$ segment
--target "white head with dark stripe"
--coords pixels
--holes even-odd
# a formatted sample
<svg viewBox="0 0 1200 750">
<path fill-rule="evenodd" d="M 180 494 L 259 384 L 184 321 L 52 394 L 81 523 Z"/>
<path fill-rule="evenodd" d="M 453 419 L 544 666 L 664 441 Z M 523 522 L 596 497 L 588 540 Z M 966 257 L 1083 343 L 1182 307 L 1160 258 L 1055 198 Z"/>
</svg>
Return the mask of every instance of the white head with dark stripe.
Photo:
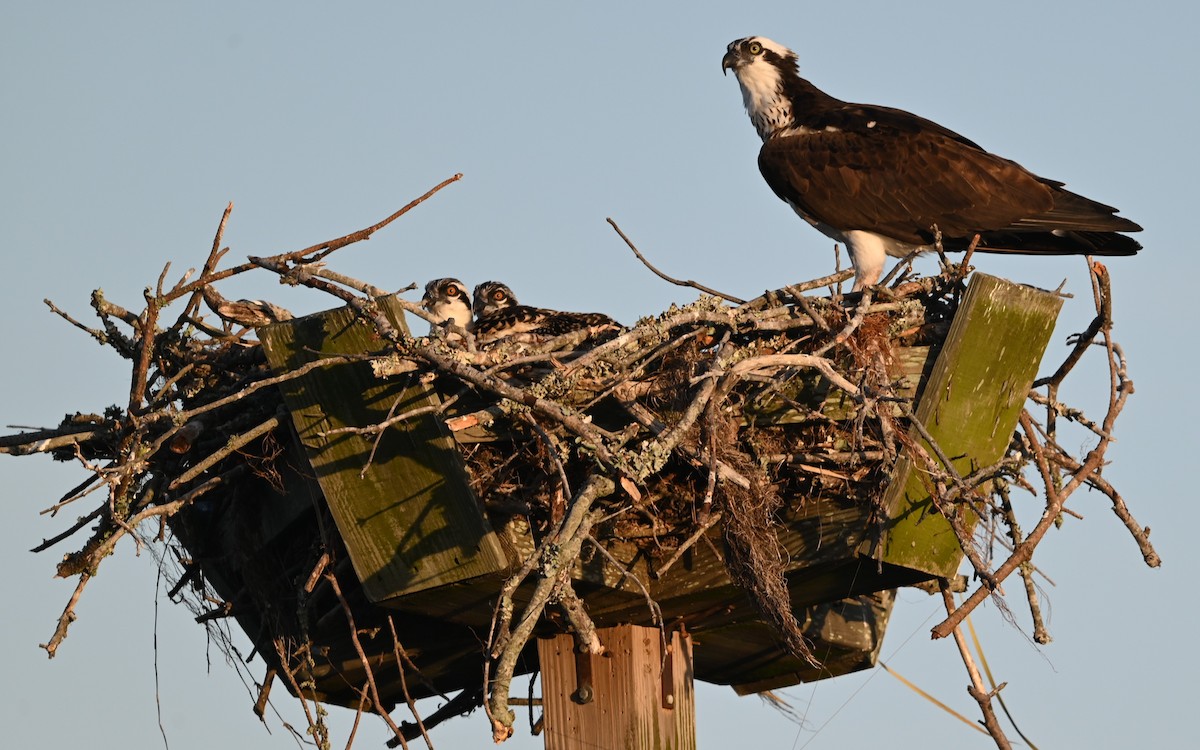
<svg viewBox="0 0 1200 750">
<path fill-rule="evenodd" d="M 426 284 L 421 306 L 430 313 L 437 323 L 453 322 L 464 329 L 470 329 L 472 325 L 472 316 L 470 303 L 464 284 L 457 279 L 446 277 L 432 280 Z"/>
<path fill-rule="evenodd" d="M 473 293 L 472 309 L 476 318 L 478 319 L 502 309 L 510 308 L 519 304 L 515 296 L 507 285 L 497 281 L 486 281 L 476 286 Z"/>
<path fill-rule="evenodd" d="M 746 110 L 759 134 L 764 140 L 774 131 L 791 126 L 793 121 L 792 102 L 786 94 L 788 80 L 799 78 L 797 56 L 791 50 L 765 37 L 756 36 L 736 40 L 730 43 L 722 60 L 722 71 L 732 70 L 739 82 Z"/>
</svg>

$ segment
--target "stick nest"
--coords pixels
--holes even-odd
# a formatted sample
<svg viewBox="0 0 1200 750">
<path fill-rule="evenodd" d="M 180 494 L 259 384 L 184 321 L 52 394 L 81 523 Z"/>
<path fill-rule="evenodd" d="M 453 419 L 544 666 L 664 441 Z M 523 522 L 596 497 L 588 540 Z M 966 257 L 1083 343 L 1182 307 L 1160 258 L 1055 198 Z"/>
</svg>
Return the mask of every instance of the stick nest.
<svg viewBox="0 0 1200 750">
<path fill-rule="evenodd" d="M 135 313 L 94 293 L 90 303 L 100 323 L 86 326 L 52 305 L 58 314 L 132 363 L 128 402 L 96 414 L 70 413 L 57 427 L 0 438 L 0 450 L 14 454 L 47 453 L 85 467 L 89 476 L 50 507 L 51 514 L 97 493 L 101 502 L 62 533 L 34 548 L 47 549 L 90 527 L 90 537 L 58 564 L 57 575 L 80 581 L 45 649 L 52 657 L 65 637 L 86 584 L 123 536 L 152 548 L 177 579 L 172 592 L 233 649 L 225 621 L 233 606 L 218 597 L 192 559 L 199 544 L 195 510 L 211 492 L 237 497 L 236 488 L 259 483 L 287 492 L 290 467 L 280 457 L 294 437 L 276 385 L 300 373 L 278 375 L 268 368 L 252 327 L 291 317 L 271 302 L 225 300 L 214 285 L 235 274 L 273 272 L 282 283 L 311 287 L 347 304 L 379 335 L 381 349 L 368 355 L 383 377 L 423 377 L 443 394 L 436 417 L 457 433 L 483 428 L 500 439 L 462 445 L 473 488 L 496 527 L 518 520 L 528 525 L 536 547 L 518 558 L 499 592 L 487 649 L 485 682 L 459 696 L 456 712 L 485 704 L 498 741 L 513 731 L 508 689 L 526 644 L 549 610 L 575 635 L 583 652 L 604 650 L 569 574 L 582 556 L 604 555 L 618 568 L 630 559 L 611 556 L 613 541 L 634 549 L 650 571 L 663 573 L 719 523 L 728 576 L 744 590 L 793 656 L 814 662 L 789 601 L 785 570 L 788 560 L 777 534 L 780 515 L 826 497 L 852 498 L 873 514 L 898 457 L 907 456 L 926 473 L 935 504 L 955 529 L 979 586 L 958 605 L 947 595 L 947 619 L 933 629 L 942 638 L 1014 571 L 1023 577 L 1037 641 L 1047 642 L 1029 559 L 1073 491 L 1084 484 L 1107 494 L 1151 567 L 1159 563 L 1145 530 L 1132 519 L 1119 493 L 1100 475 L 1115 421 L 1132 389 L 1120 348 L 1111 338 L 1111 294 L 1106 271 L 1093 265 L 1096 318 L 1074 338 L 1065 362 L 1035 386 L 1004 460 L 963 477 L 922 436 L 911 407 L 921 373 L 906 365 L 905 352 L 939 345 L 953 316 L 969 267 L 946 265 L 938 277 L 897 279 L 861 294 L 841 295 L 837 287 L 849 272 L 777 289 L 745 303 L 710 294 L 616 332 L 581 331 L 547 340 L 526 336 L 479 348 L 438 334 L 416 338 L 390 324 L 374 300 L 385 291 L 328 270 L 328 255 L 375 232 L 446 185 L 455 177 L 377 225 L 329 242 L 219 270 L 226 213 L 206 263 L 194 281 L 190 272 L 166 289 L 167 268 Z M 328 517 L 322 515 L 311 539 L 301 540 L 289 567 L 261 572 L 256 595 L 282 614 L 269 621 L 275 632 L 255 644 L 274 644 L 294 692 L 305 695 L 304 670 L 287 667 L 311 657 L 309 626 L 295 606 L 323 593 L 354 622 L 354 579 Z M 1111 387 L 1104 416 L 1094 420 L 1059 401 L 1058 389 L 1089 347 L 1103 351 Z M 395 726 L 358 637 L 367 624 L 357 623 L 350 632 L 368 678 L 359 706 L 383 715 L 401 744 L 437 721 L 414 722 Z M 1039 497 L 1034 530 L 1021 530 L 1011 496 L 1014 489 Z M 1068 420 L 1087 434 L 1090 447 L 1078 457 L 1059 445 L 1057 425 Z M 394 638 L 396 669 L 416 674 L 389 615 L 373 625 Z M 321 712 L 302 700 L 317 742 L 330 742 Z M 365 436 L 428 414 L 397 414 L 385 424 L 357 426 Z M 968 510 L 983 520 L 973 532 L 961 522 Z M 257 540 L 246 539 L 245 557 L 253 560 Z M 982 689 L 981 708 L 987 718 L 991 697 Z M 426 317 L 416 304 L 401 302 L 415 316 Z M 181 546 L 173 531 L 193 536 Z"/>
</svg>

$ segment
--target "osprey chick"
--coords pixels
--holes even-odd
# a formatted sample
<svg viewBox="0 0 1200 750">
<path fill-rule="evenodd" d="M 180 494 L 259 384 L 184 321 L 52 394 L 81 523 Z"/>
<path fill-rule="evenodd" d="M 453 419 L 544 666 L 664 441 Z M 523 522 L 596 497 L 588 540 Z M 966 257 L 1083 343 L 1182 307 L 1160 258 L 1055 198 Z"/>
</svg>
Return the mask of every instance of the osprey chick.
<svg viewBox="0 0 1200 750">
<path fill-rule="evenodd" d="M 475 286 L 473 293 L 472 311 L 477 319 L 501 309 L 515 306 L 520 303 L 507 285 L 496 281 L 487 281 Z"/>
<path fill-rule="evenodd" d="M 619 328 L 619 324 L 608 316 L 600 313 L 588 313 L 566 312 L 518 304 L 516 297 L 508 286 L 500 282 L 488 281 L 475 287 L 473 308 L 476 315 L 473 331 L 478 342 L 482 344 L 518 334 L 530 334 L 536 336 L 555 336 L 586 328 L 605 330 Z"/>
<path fill-rule="evenodd" d="M 465 287 L 462 282 L 454 278 L 440 278 L 429 281 L 426 285 L 421 305 L 436 320 L 430 324 L 430 333 L 441 327 L 437 324 L 451 323 L 467 330 L 471 330 L 473 324 L 471 306 Z M 462 336 L 452 332 L 446 337 L 450 340 L 461 340 Z"/>
</svg>

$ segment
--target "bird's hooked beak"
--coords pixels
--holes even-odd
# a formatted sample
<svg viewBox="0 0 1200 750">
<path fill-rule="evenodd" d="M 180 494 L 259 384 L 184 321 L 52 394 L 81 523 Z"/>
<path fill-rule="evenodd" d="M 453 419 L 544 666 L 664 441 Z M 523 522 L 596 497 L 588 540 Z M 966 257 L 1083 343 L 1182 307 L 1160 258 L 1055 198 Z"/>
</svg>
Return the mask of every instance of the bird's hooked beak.
<svg viewBox="0 0 1200 750">
<path fill-rule="evenodd" d="M 731 49 L 722 57 L 722 69 L 723 75 L 727 75 L 728 70 L 736 70 L 741 60 L 739 53 L 736 49 Z"/>
</svg>

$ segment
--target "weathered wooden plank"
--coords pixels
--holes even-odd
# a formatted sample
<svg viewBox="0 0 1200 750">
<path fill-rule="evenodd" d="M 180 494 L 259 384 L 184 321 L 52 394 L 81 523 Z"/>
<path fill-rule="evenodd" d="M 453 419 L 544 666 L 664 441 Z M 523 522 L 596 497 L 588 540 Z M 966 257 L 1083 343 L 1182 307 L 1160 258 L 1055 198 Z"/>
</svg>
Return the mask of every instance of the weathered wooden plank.
<svg viewBox="0 0 1200 750">
<path fill-rule="evenodd" d="M 1003 456 L 1051 334 L 1062 300 L 1049 293 L 976 272 L 965 293 L 916 409 L 916 415 L 962 475 L 993 463 Z M 874 549 L 865 542 L 861 550 L 883 561 L 945 577 L 955 574 L 963 556 L 957 539 L 945 518 L 932 506 L 930 495 L 911 461 L 905 458 L 900 462 L 882 503 L 887 510 L 882 548 Z"/>
<path fill-rule="evenodd" d="M 775 639 L 769 627 L 762 623 L 748 623 L 731 626 L 703 635 L 704 651 L 711 650 L 721 638 L 727 641 L 725 671 L 710 666 L 705 671 L 707 681 L 730 683 L 740 696 L 843 675 L 875 666 L 895 599 L 895 590 L 884 591 L 852 597 L 831 603 L 810 606 L 797 610 L 796 615 L 816 657 L 823 665 L 818 668 L 785 653 L 775 645 L 774 659 L 768 652 L 756 660 L 745 653 L 747 644 L 774 645 Z M 712 659 L 713 655 L 702 653 L 703 658 Z M 702 673 L 698 661 L 697 674 Z"/>
<path fill-rule="evenodd" d="M 297 431 L 368 597 L 374 602 L 497 571 L 505 566 L 505 557 L 470 488 L 462 458 L 440 420 L 430 416 L 393 425 L 375 442 L 372 436 L 326 433 L 342 427 L 363 427 L 381 422 L 390 415 L 435 404 L 436 395 L 410 375 L 378 380 L 367 362 L 344 362 L 315 369 L 280 386 Z M 382 342 L 349 308 L 344 307 L 265 327 L 258 331 L 271 366 L 280 374 L 330 354 L 378 351 Z M 389 296 L 376 300 L 395 326 L 406 331 L 401 307 Z"/>
<path fill-rule="evenodd" d="M 625 625 L 597 631 L 608 652 L 602 656 L 575 653 L 573 636 L 563 635 L 538 641 L 547 750 L 588 750 L 599 747 L 614 750 L 694 750 L 696 743 L 691 639 L 674 630 L 669 644 L 664 644 L 658 628 Z"/>
<path fill-rule="evenodd" d="M 839 599 L 853 593 L 890 588 L 910 582 L 911 576 L 896 578 L 894 570 L 886 566 L 882 574 L 857 570 L 861 559 L 856 549 L 869 532 L 869 507 L 851 498 L 815 497 L 799 501 L 775 530 L 788 555 L 786 571 L 791 579 L 793 605 L 800 606 Z M 692 613 L 706 610 L 725 600 L 736 604 L 738 609 L 749 606 L 743 591 L 735 586 L 718 551 L 724 546 L 719 527 L 708 531 L 709 542 L 697 543 L 665 573 L 655 570 L 633 543 L 604 539 L 608 552 L 625 567 L 617 569 L 598 556 L 591 565 L 603 567 L 603 574 L 589 570 L 577 571 L 577 578 L 612 587 L 629 595 L 628 599 L 587 603 L 594 617 L 610 622 L 616 619 L 639 622 L 648 614 L 638 584 L 623 574 L 627 571 L 638 578 L 662 608 L 666 617 L 687 617 Z M 878 588 L 851 590 L 851 585 L 870 585 Z M 695 629 L 705 625 L 688 619 L 688 628 Z"/>
<path fill-rule="evenodd" d="M 684 622 L 695 640 L 694 671 L 696 679 L 717 684 L 731 684 L 741 695 L 837 676 L 874 666 L 887 626 L 894 600 L 894 589 L 845 598 L 837 601 L 794 608 L 797 619 L 822 668 L 816 668 L 786 653 L 780 646 L 778 636 L 739 589 L 726 589 L 720 601 L 707 610 L 697 606 L 689 612 L 667 614 L 669 607 L 664 607 L 664 620 Z M 788 584 L 797 588 L 798 582 L 793 578 Z M 600 615 L 596 622 L 606 622 L 608 618 Z"/>
</svg>

